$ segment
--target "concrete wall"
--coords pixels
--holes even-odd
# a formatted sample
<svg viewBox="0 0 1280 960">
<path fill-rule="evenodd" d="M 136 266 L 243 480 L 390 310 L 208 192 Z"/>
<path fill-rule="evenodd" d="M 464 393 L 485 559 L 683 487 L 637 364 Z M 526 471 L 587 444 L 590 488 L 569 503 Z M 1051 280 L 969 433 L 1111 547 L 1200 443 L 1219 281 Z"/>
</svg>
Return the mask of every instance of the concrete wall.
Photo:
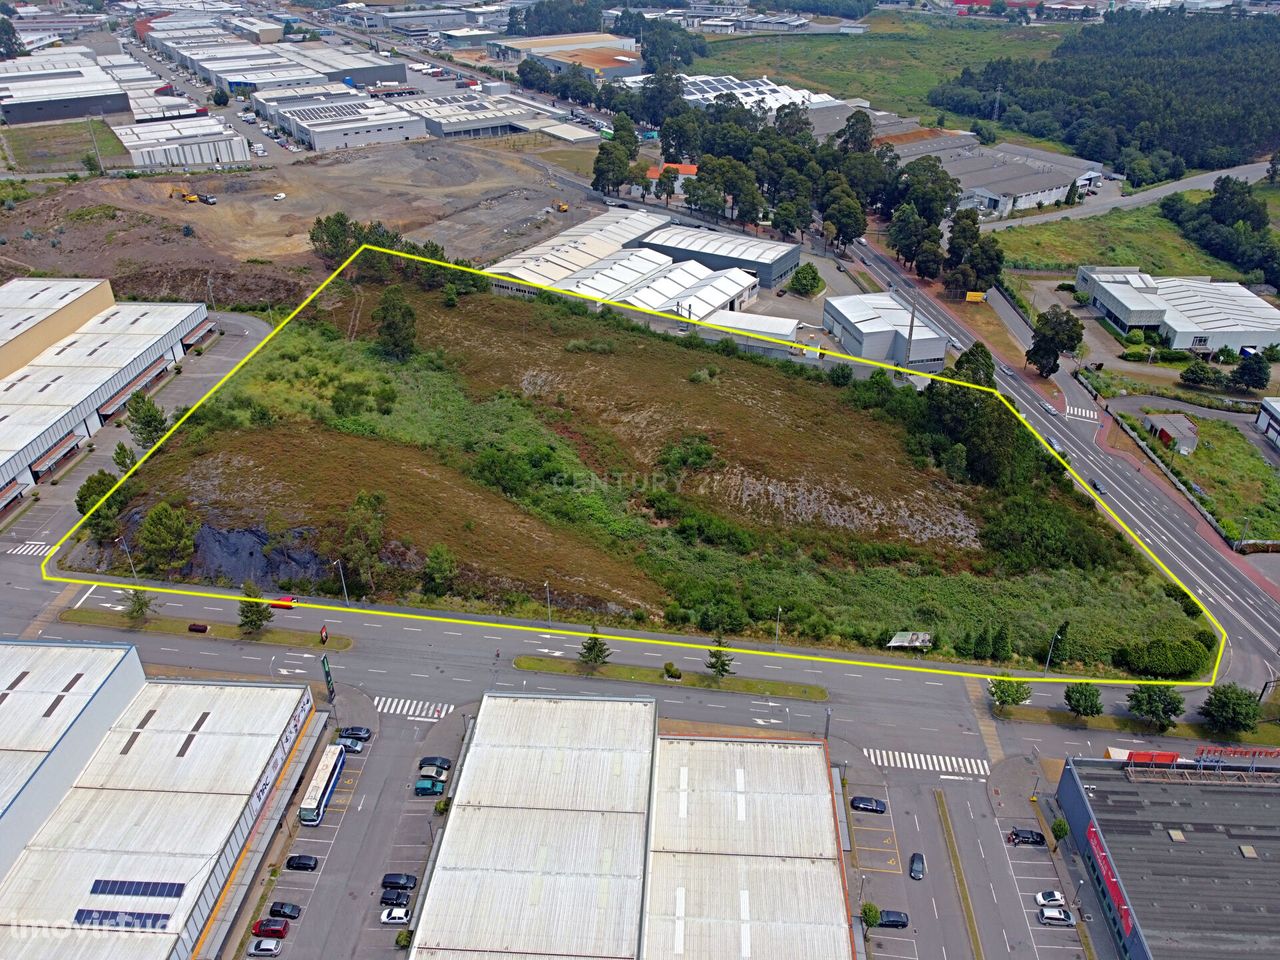
<svg viewBox="0 0 1280 960">
<path fill-rule="evenodd" d="M 94 287 L 71 301 L 5 344 L 0 350 L 0 377 L 5 377 L 29 363 L 56 342 L 74 333 L 94 316 L 112 307 L 115 301 L 109 281 L 103 280 Z"/>
<path fill-rule="evenodd" d="M 300 124 L 288 123 L 287 127 L 291 130 L 297 129 L 295 135 L 306 140 L 317 153 L 384 143 L 399 142 L 426 137 L 426 125 L 420 117 L 412 116 L 405 118 L 371 123 L 367 127 L 326 130 L 309 130 Z"/>
</svg>

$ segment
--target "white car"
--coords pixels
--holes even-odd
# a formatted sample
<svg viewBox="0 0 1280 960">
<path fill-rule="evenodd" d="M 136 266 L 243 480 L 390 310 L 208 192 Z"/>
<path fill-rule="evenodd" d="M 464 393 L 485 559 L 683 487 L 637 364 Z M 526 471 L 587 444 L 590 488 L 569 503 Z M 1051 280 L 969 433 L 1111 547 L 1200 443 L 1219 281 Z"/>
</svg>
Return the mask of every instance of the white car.
<svg viewBox="0 0 1280 960">
<path fill-rule="evenodd" d="M 286 199 L 286 193 L 281 192 L 274 195 L 272 199 L 275 201 L 281 201 Z"/>
<path fill-rule="evenodd" d="M 1077 924 L 1074 917 L 1067 909 L 1043 907 L 1038 912 L 1037 918 L 1040 924 L 1048 926 L 1060 926 L 1073 927 Z"/>
<path fill-rule="evenodd" d="M 1038 907 L 1065 907 L 1065 898 L 1062 892 L 1054 890 L 1047 890 L 1035 894 L 1035 901 Z"/>
<path fill-rule="evenodd" d="M 409 922 L 410 912 L 409 908 L 405 907 L 395 907 L 385 909 L 380 916 L 380 923 L 384 925 L 392 925 L 407 926 Z"/>
</svg>

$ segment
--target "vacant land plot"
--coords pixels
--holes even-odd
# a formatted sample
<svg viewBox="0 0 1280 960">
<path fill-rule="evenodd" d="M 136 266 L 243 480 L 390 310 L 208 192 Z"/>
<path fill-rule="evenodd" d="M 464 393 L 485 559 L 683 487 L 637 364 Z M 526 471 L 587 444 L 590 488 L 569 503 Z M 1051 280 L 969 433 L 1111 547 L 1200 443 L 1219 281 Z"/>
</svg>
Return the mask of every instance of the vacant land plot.
<svg viewBox="0 0 1280 960">
<path fill-rule="evenodd" d="M 1208 275 L 1221 280 L 1239 280 L 1243 277 L 1238 269 L 1200 250 L 1183 237 L 1175 225 L 1161 216 L 1155 204 L 1133 209 L 1111 211 L 1101 216 L 1078 219 L 1065 219 L 1049 223 L 1010 228 L 999 233 L 999 240 L 1006 254 L 1006 266 L 1023 269 L 1072 272 L 1081 264 L 1137 265 L 1153 275 Z"/>
<path fill-rule="evenodd" d="M 968 23 L 879 12 L 870 17 L 871 31 L 861 36 L 827 35 L 711 39 L 709 58 L 695 60 L 692 70 L 698 73 L 729 73 L 745 78 L 765 74 L 776 80 L 842 97 L 860 97 L 869 100 L 874 107 L 913 116 L 937 113 L 926 101 L 929 90 L 967 66 L 977 69 L 990 60 L 1010 56 L 1037 59 L 1046 58 L 1063 37 L 1079 29 L 1072 25 L 1055 25 L 1050 28 L 1014 28 L 1006 25 Z"/>
<path fill-rule="evenodd" d="M 1269 210 L 1270 218 L 1273 227 L 1280 228 L 1280 184 L 1268 184 L 1264 182 L 1254 185 L 1254 194 L 1266 202 Z"/>
<path fill-rule="evenodd" d="M 128 153 L 109 126 L 100 119 L 83 120 L 38 124 L 29 124 L 5 127 L 0 134 L 18 170 L 24 172 L 52 170 L 75 170 L 83 172 L 82 158 L 95 153 L 95 144 L 104 166 L 112 166 L 114 161 L 128 158 Z"/>
<path fill-rule="evenodd" d="M 295 321 L 145 467 L 133 517 L 163 498 L 187 505 L 217 537 L 269 517 L 270 536 L 297 536 L 320 577 L 334 555 L 345 556 L 348 585 L 374 595 L 395 595 L 450 606 L 533 616 L 549 581 L 558 610 L 594 620 L 661 617 L 667 625 L 730 634 L 771 632 L 779 606 L 788 632 L 818 643 L 869 644 L 899 628 L 931 629 L 943 653 L 979 632 L 1007 623 L 1015 648 L 1008 665 L 1031 665 L 1064 618 L 1087 639 L 1071 659 L 1087 670 L 1110 672 L 1116 650 L 1156 636 L 1191 642 L 1197 626 L 1164 592 L 1158 577 L 1122 552 L 1091 570 L 1058 567 L 1005 576 L 978 536 L 1000 496 L 929 467 L 899 420 L 855 404 L 849 392 L 789 370 L 710 350 L 701 341 L 664 337 L 574 305 L 469 294 L 451 308 L 440 295 L 411 292 L 421 352 L 405 363 L 390 363 L 373 345 L 377 287 L 356 298 L 344 284 L 334 292 L 347 299 Z M 1042 484 L 1045 512 L 1111 543 L 1115 536 L 1080 498 Z M 379 521 L 351 513 L 364 491 L 383 494 Z M 351 532 L 374 529 L 380 550 L 352 552 Z M 377 563 L 379 587 L 360 572 Z"/>
<path fill-rule="evenodd" d="M 1215 419 L 1191 416 L 1200 433 L 1196 449 L 1188 456 L 1178 455 L 1150 439 L 1148 444 L 1172 471 L 1188 484 L 1201 503 L 1218 521 L 1230 537 L 1263 540 L 1280 540 L 1280 479 L 1273 468 L 1245 438 L 1234 424 Z M 1130 425 L 1141 431 L 1138 418 L 1129 418 Z"/>
</svg>

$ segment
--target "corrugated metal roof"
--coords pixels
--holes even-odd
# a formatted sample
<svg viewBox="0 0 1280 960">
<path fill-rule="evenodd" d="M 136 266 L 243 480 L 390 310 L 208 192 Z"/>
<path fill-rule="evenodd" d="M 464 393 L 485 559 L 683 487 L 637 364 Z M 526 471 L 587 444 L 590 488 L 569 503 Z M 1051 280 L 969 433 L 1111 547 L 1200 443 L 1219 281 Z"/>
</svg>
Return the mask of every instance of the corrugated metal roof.
<svg viewBox="0 0 1280 960">
<path fill-rule="evenodd" d="M 537 284 L 551 285 L 593 264 L 670 221 L 669 217 L 648 212 L 613 209 L 598 216 L 573 226 L 550 238 L 489 267 L 489 271 Z"/>
<path fill-rule="evenodd" d="M 796 248 L 796 244 L 768 240 L 742 235 L 708 231 L 687 227 L 668 226 L 657 230 L 644 239 L 645 245 L 660 245 L 691 252 L 696 252 L 753 262 L 768 263 L 776 261 Z"/>
<path fill-rule="evenodd" d="M 798 319 L 736 311 L 718 310 L 703 319 L 707 323 L 729 328 L 749 334 L 755 334 L 794 341 L 799 323 Z"/>
</svg>

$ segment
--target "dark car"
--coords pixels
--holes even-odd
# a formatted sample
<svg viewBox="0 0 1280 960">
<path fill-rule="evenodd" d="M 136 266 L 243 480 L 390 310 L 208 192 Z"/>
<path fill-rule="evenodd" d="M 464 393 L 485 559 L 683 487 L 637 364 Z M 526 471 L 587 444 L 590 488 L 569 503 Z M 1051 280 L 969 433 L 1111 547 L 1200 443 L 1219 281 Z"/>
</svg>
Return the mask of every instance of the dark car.
<svg viewBox="0 0 1280 960">
<path fill-rule="evenodd" d="M 302 914 L 302 909 L 299 905 L 287 902 L 277 901 L 271 904 L 268 912 L 270 917 L 277 918 L 281 918 L 293 921 L 299 920 Z"/>
<path fill-rule="evenodd" d="M 419 769 L 429 766 L 434 766 L 446 771 L 451 769 L 452 765 L 451 759 L 445 757 L 433 756 L 429 756 L 420 758 Z"/>
<path fill-rule="evenodd" d="M 909 927 L 909 917 L 905 912 L 893 910 L 881 910 L 880 917 L 879 927 L 903 929 Z"/>
<path fill-rule="evenodd" d="M 319 865 L 319 861 L 315 856 L 309 855 L 293 855 L 286 859 L 285 865 L 286 869 L 300 871 L 313 871 L 317 869 Z"/>
<path fill-rule="evenodd" d="M 911 856 L 909 864 L 909 874 L 912 879 L 918 881 L 923 879 L 925 872 L 925 859 L 923 853 L 917 852 Z"/>
<path fill-rule="evenodd" d="M 286 937 L 289 929 L 289 921 L 285 919 L 269 918 L 263 918 L 255 922 L 252 927 L 252 934 L 257 937 L 267 937 L 277 939 L 282 939 Z"/>
<path fill-rule="evenodd" d="M 369 728 L 361 726 L 351 726 L 342 728 L 339 732 L 339 737 L 349 739 L 365 742 L 369 741 L 372 737 L 372 732 Z"/>
<path fill-rule="evenodd" d="M 386 890 L 390 889 L 407 891 L 415 888 L 418 881 L 417 876 L 401 873 L 390 873 L 383 876 L 381 885 L 382 889 Z"/>
<path fill-rule="evenodd" d="M 1024 844 L 1038 846 L 1046 846 L 1046 838 L 1042 833 L 1032 830 L 1019 828 L 1010 831 L 1007 837 L 1007 841 L 1014 846 Z"/>
<path fill-rule="evenodd" d="M 380 905 L 386 907 L 408 907 L 410 900 L 410 895 L 408 891 L 397 889 L 384 889 L 380 898 Z"/>
<path fill-rule="evenodd" d="M 852 809 L 860 811 L 881 814 L 886 813 L 887 809 L 885 802 L 876 798 L 861 796 L 853 796 L 850 802 Z"/>
<path fill-rule="evenodd" d="M 1097 478 L 1090 478 L 1090 484 L 1099 495 L 1104 497 L 1109 495 L 1109 490 L 1104 482 Z"/>
</svg>

